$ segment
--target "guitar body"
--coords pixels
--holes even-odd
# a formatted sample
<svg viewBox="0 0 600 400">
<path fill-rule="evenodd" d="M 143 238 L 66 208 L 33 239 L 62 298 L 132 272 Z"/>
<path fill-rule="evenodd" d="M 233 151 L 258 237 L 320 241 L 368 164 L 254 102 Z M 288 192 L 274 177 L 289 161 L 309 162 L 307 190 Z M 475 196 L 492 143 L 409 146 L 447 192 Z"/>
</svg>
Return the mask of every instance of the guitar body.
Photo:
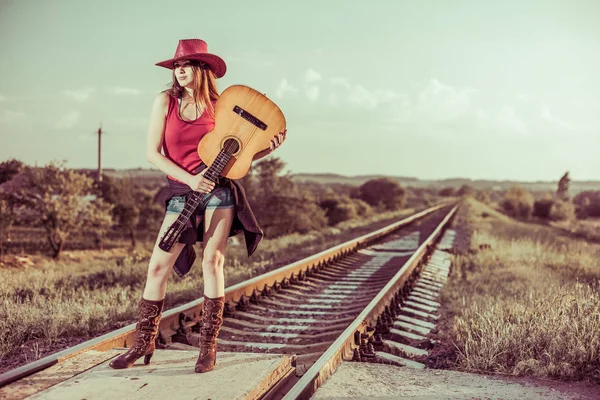
<svg viewBox="0 0 600 400">
<path fill-rule="evenodd" d="M 279 107 L 265 96 L 251 88 L 240 85 L 235 85 L 226 89 L 218 99 L 215 108 L 215 128 L 204 136 L 198 145 L 198 153 L 201 159 L 208 167 L 203 177 L 215 182 L 222 176 L 232 179 L 241 179 L 248 173 L 255 154 L 270 147 L 270 141 L 280 132 L 285 131 L 286 123 L 284 116 Z M 159 248 L 168 252 L 177 241 L 186 224 L 203 197 L 201 193 L 194 191 L 187 199 L 183 211 L 165 232 L 159 243 Z"/>
<path fill-rule="evenodd" d="M 215 161 L 219 162 L 218 156 L 223 150 L 231 156 L 223 167 L 220 175 L 232 179 L 240 179 L 248 173 L 255 154 L 270 147 L 270 141 L 280 132 L 284 131 L 286 127 L 285 117 L 279 107 L 264 95 L 249 87 L 241 85 L 233 85 L 223 91 L 216 103 L 215 110 L 215 127 L 199 142 L 198 151 L 201 160 L 210 167 Z"/>
</svg>

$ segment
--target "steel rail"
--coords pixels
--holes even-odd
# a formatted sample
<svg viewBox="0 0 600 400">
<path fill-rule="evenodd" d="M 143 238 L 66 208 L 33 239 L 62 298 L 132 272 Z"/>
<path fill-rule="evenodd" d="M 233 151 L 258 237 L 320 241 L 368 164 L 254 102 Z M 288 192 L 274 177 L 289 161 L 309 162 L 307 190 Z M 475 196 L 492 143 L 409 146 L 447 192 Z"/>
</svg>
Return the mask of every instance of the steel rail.
<svg viewBox="0 0 600 400">
<path fill-rule="evenodd" d="M 392 299 L 403 286 L 414 270 L 430 252 L 445 228 L 458 208 L 457 203 L 429 237 L 419 247 L 390 281 L 338 338 L 312 366 L 303 375 L 285 395 L 282 400 L 309 399 L 343 361 L 349 361 L 353 359 L 354 349 L 358 349 L 362 338 L 366 335 L 368 329 L 372 331 L 378 318 L 390 304 Z M 357 337 L 359 343 L 356 343 Z"/>
<path fill-rule="evenodd" d="M 451 202 L 443 202 L 404 219 L 311 256 L 227 288 L 224 293 L 226 305 L 230 302 L 236 303 L 246 301 L 264 291 L 290 280 L 301 279 L 304 274 L 320 269 L 346 255 L 359 249 L 372 242 L 377 240 L 438 210 L 451 204 Z M 0 387 L 28 376 L 89 350 L 104 351 L 116 348 L 129 347 L 135 339 L 136 322 L 124 327 L 50 355 L 38 360 L 6 372 L 0 375 Z M 161 333 L 175 333 L 179 328 L 183 319 L 187 322 L 200 320 L 204 298 L 200 298 L 164 312 L 159 327 Z"/>
</svg>

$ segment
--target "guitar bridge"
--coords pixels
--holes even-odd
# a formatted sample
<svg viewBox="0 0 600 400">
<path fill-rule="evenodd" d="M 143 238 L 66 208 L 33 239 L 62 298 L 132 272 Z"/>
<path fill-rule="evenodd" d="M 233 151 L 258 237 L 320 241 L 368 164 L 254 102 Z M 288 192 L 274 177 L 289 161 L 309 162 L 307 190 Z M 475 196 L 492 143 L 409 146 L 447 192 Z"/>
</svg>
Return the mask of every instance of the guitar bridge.
<svg viewBox="0 0 600 400">
<path fill-rule="evenodd" d="M 240 107 L 236 105 L 233 109 L 234 112 L 239 115 L 244 119 L 256 126 L 263 131 L 267 129 L 267 125 L 262 121 L 250 113 Z"/>
</svg>

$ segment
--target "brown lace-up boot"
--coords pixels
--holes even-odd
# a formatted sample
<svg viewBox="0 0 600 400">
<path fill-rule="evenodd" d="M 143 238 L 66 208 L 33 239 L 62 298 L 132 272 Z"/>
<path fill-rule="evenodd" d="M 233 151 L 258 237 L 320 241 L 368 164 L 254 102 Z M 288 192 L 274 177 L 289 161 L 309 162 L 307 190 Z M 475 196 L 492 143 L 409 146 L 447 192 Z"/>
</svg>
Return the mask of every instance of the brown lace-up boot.
<svg viewBox="0 0 600 400">
<path fill-rule="evenodd" d="M 109 365 L 115 369 L 122 369 L 131 367 L 139 357 L 144 356 L 144 364 L 148 365 L 155 349 L 155 340 L 158 334 L 158 326 L 161 316 L 164 300 L 147 300 L 142 298 L 139 307 L 139 318 L 136 327 L 136 338 L 133 344 L 127 352 L 114 359 Z"/>
<path fill-rule="evenodd" d="M 195 366 L 195 372 L 200 373 L 212 370 L 216 363 L 217 343 L 217 337 L 223 320 L 224 302 L 225 297 L 210 298 L 204 295 L 204 301 L 200 332 L 200 353 Z"/>
</svg>

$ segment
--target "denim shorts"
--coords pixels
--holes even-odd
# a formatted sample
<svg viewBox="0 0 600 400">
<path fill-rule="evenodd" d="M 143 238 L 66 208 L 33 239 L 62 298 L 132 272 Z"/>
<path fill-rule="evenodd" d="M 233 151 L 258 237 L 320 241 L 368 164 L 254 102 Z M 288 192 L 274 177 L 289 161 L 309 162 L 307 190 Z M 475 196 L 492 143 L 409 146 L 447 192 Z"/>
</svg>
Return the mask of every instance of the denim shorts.
<svg viewBox="0 0 600 400">
<path fill-rule="evenodd" d="M 235 204 L 231 190 L 227 187 L 216 186 L 210 193 L 204 194 L 198 207 L 195 212 L 196 215 L 202 212 L 206 209 L 214 209 L 233 208 Z M 186 200 L 184 196 L 173 196 L 168 202 L 166 212 L 180 214 L 184 209 Z"/>
</svg>

